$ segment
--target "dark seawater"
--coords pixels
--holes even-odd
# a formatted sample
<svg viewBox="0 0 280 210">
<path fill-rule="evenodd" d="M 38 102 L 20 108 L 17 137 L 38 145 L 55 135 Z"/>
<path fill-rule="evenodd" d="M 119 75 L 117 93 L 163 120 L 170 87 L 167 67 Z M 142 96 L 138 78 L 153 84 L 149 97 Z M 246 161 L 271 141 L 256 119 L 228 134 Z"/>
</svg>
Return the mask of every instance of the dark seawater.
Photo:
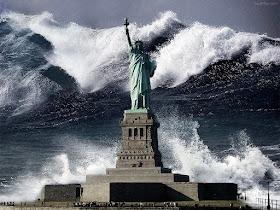
<svg viewBox="0 0 280 210">
<path fill-rule="evenodd" d="M 50 13 L 30 16 L 14 13 L 2 15 L 0 26 L 0 87 L 0 201 L 24 201 L 38 199 L 42 185 L 58 183 L 62 184 L 84 182 L 86 174 L 105 173 L 106 167 L 115 167 L 116 155 L 120 145 L 121 131 L 119 124 L 124 110 L 130 108 L 128 68 L 124 31 L 122 27 L 103 29 L 89 29 L 75 24 L 61 25 L 55 21 Z M 266 36 L 235 31 L 226 27 L 217 28 L 197 23 L 188 26 L 180 22 L 172 12 L 166 12 L 149 25 L 140 27 L 135 24 L 130 25 L 131 36 L 145 41 L 145 47 L 152 59 L 157 61 L 158 67 L 152 81 L 151 106 L 161 125 L 159 129 L 159 143 L 164 165 L 177 172 L 190 175 L 191 181 L 212 182 L 233 182 L 238 184 L 240 194 L 246 192 L 247 197 L 253 201 L 257 197 L 266 197 L 266 185 L 265 178 L 269 177 L 271 181 L 271 197 L 279 200 L 280 184 L 280 142 L 280 95 L 279 91 L 280 81 L 280 39 L 273 39 Z"/>
</svg>

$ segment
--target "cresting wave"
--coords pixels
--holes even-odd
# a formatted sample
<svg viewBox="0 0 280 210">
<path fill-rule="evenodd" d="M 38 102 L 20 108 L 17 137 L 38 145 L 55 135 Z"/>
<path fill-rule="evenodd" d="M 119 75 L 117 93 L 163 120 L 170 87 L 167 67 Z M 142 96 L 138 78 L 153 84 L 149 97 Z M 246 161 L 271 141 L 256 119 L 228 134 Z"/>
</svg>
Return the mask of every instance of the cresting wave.
<svg viewBox="0 0 280 210">
<path fill-rule="evenodd" d="M 280 47 L 269 43 L 262 43 L 264 39 L 269 38 L 265 35 L 260 35 L 242 32 L 237 32 L 227 27 L 213 27 L 201 24 L 202 23 L 195 22 L 189 27 L 181 31 L 165 46 L 159 50 L 159 54 L 156 59 L 158 63 L 158 70 L 153 79 L 153 87 L 156 87 L 160 85 L 164 85 L 169 80 L 174 81 L 171 86 L 176 86 L 181 83 L 185 82 L 190 76 L 202 73 L 205 68 L 211 64 L 221 60 L 231 60 L 233 56 L 240 54 L 244 50 L 249 50 L 247 61 L 249 63 L 256 63 L 264 65 L 271 63 L 280 64 Z"/>
<path fill-rule="evenodd" d="M 99 29 L 86 28 L 73 23 L 65 25 L 60 24 L 54 20 L 52 14 L 45 12 L 41 14 L 30 16 L 11 12 L 1 15 L 2 33 L 0 38 L 2 50 L 0 60 L 2 69 L 0 73 L 1 88 L 0 93 L 0 107 L 13 106 L 10 116 L 19 115 L 28 111 L 39 105 L 52 94 L 64 88 L 60 83 L 40 74 L 52 66 L 57 66 L 68 75 L 75 79 L 71 83 L 76 83 L 82 93 L 89 93 L 99 90 L 108 85 L 115 85 L 127 92 L 129 84 L 128 61 L 126 50 L 127 45 L 123 26 L 111 28 Z M 265 65 L 273 63 L 279 66 L 280 62 L 280 48 L 276 39 L 272 39 L 267 36 L 235 31 L 227 27 L 214 27 L 195 22 L 191 26 L 186 26 L 178 20 L 175 13 L 168 11 L 159 15 L 158 19 L 150 24 L 140 27 L 135 22 L 129 26 L 131 37 L 135 40 L 144 40 L 146 46 L 157 46 L 148 53 L 157 61 L 158 67 L 154 76 L 151 81 L 152 89 L 160 86 L 173 87 L 186 81 L 190 76 L 202 73 L 205 68 L 216 61 L 229 59 L 247 49 L 247 61 Z M 51 71 L 55 78 L 60 73 L 58 68 Z M 165 41 L 159 41 L 163 36 Z"/>
<path fill-rule="evenodd" d="M 263 183 L 265 173 L 269 172 L 272 179 L 271 188 L 271 199 L 280 199 L 279 194 L 279 187 L 277 182 L 280 178 L 280 171 L 278 167 L 255 146 L 250 142 L 250 138 L 245 131 L 241 131 L 231 138 L 232 144 L 224 155 L 219 155 L 210 150 L 203 142 L 198 134 L 199 124 L 191 118 L 183 119 L 176 117 L 161 119 L 161 128 L 159 134 L 159 143 L 164 165 L 171 168 L 176 172 L 189 175 L 192 182 L 230 182 L 237 183 L 239 188 L 239 193 L 243 193 L 246 191 L 247 198 L 253 201 L 258 197 L 266 198 L 266 187 Z M 30 172 L 20 177 L 15 178 L 14 182 L 6 186 L 7 190 L 5 195 L 0 195 L 0 201 L 32 201 L 39 197 L 42 186 L 46 184 L 57 184 L 80 183 L 85 181 L 85 174 L 100 174 L 105 173 L 105 168 L 115 167 L 116 158 L 116 154 L 119 148 L 115 145 L 107 146 L 104 147 L 95 145 L 94 142 L 85 142 L 81 139 L 71 136 L 66 136 L 59 139 L 61 145 L 64 145 L 64 152 L 54 156 L 45 163 L 38 174 L 33 174 Z"/>
<path fill-rule="evenodd" d="M 12 13 L 6 15 L 13 23 L 17 27 L 28 28 L 33 32 L 41 35 L 53 45 L 53 53 L 46 56 L 49 63 L 56 66 L 59 66 L 76 79 L 82 90 L 88 92 L 96 91 L 111 83 L 115 83 L 120 80 L 125 80 L 123 86 L 127 86 L 127 80 L 128 76 L 127 67 L 126 48 L 127 44 L 125 38 L 123 26 L 113 28 L 103 29 L 96 29 L 86 28 L 73 23 L 66 25 L 61 25 L 55 21 L 50 13 L 45 12 L 40 15 L 28 16 L 20 14 Z M 264 40 L 273 40 L 265 35 L 261 35 L 243 32 L 237 32 L 227 27 L 213 27 L 196 22 L 191 25 L 186 27 L 180 31 L 166 43 L 158 47 L 157 51 L 151 53 L 151 57 L 157 61 L 158 67 L 155 75 L 152 81 L 152 86 L 155 88 L 162 85 L 167 85 L 175 86 L 187 80 L 190 76 L 202 73 L 205 68 L 210 64 L 222 60 L 229 60 L 235 55 L 242 52 L 245 49 L 249 49 L 248 58 L 248 62 L 258 63 L 264 65 L 271 63 L 280 64 L 280 47 Z M 168 11 L 163 13 L 151 24 L 140 27 L 135 23 L 130 25 L 131 36 L 134 40 L 141 39 L 148 43 L 156 37 L 161 36 L 165 30 L 173 27 L 177 23 L 183 24 L 177 18 L 175 13 Z"/>
</svg>

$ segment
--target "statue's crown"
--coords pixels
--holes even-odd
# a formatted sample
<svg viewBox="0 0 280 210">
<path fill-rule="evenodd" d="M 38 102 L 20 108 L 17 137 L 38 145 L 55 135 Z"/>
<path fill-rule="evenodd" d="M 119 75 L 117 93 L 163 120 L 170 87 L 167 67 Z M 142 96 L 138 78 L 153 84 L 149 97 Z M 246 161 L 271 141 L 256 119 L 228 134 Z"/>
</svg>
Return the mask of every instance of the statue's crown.
<svg viewBox="0 0 280 210">
<path fill-rule="evenodd" d="M 142 44 L 143 44 L 143 42 L 139 40 L 138 40 L 134 42 L 136 43 L 134 44 L 139 44 L 137 43 Z"/>
</svg>

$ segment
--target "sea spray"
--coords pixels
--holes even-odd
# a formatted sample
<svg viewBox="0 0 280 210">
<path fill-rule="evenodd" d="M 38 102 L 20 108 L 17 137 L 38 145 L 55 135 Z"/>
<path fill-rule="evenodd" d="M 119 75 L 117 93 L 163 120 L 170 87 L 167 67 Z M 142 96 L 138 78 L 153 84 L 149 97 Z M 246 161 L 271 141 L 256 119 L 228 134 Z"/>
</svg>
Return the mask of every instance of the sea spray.
<svg viewBox="0 0 280 210">
<path fill-rule="evenodd" d="M 63 184 L 80 183 L 85 182 L 86 174 L 105 174 L 105 169 L 114 167 L 116 160 L 116 155 L 118 147 L 114 145 L 110 146 L 108 145 L 102 146 L 93 144 L 95 142 L 89 142 L 79 138 L 68 135 L 54 140 L 64 147 L 64 153 L 60 153 L 48 159 L 42 164 L 42 168 L 37 173 L 30 171 L 26 171 L 20 176 L 14 178 L 14 180 L 5 186 L 5 194 L 0 194 L 0 201 L 7 202 L 12 201 L 14 202 L 31 201 L 37 200 L 40 196 L 41 191 L 43 186 L 47 184 Z"/>
<path fill-rule="evenodd" d="M 162 154 L 162 159 L 165 167 L 169 167 L 176 173 L 186 174 L 190 176 L 190 182 L 223 182 L 238 183 L 239 193 L 246 192 L 247 197 L 254 200 L 255 197 L 262 197 L 266 194 L 264 177 L 268 171 L 272 177 L 271 190 L 271 199 L 279 199 L 279 188 L 277 188 L 277 181 L 280 177 L 280 171 L 273 161 L 264 155 L 258 147 L 254 146 L 245 130 L 237 131 L 234 133 L 229 134 L 228 141 L 231 146 L 224 152 L 211 151 L 199 136 L 199 123 L 191 117 L 187 118 L 181 118 L 177 116 L 169 117 L 166 116 L 159 119 L 161 126 L 159 130 L 159 148 Z M 105 174 L 105 169 L 115 167 L 117 151 L 119 150 L 119 143 L 104 138 L 100 141 L 96 141 L 85 138 L 79 138 L 69 135 L 65 136 L 53 139 L 58 148 L 56 153 L 45 161 L 38 173 L 30 171 L 24 172 L 22 176 L 15 177 L 8 187 L 6 185 L 5 194 L 0 195 L 0 201 L 29 201 L 37 199 L 40 195 L 40 191 L 45 184 L 58 184 L 81 183 L 85 181 L 86 174 Z"/>
<path fill-rule="evenodd" d="M 179 117 L 162 118 L 161 125 L 161 129 L 159 133 L 159 143 L 163 156 L 163 161 L 167 167 L 173 168 L 175 172 L 190 175 L 190 182 L 221 182 L 234 183 L 238 184 L 239 193 L 246 192 L 248 197 L 253 201 L 258 197 L 264 197 L 266 194 L 265 175 L 268 171 L 271 175 L 271 199 L 279 199 L 279 187 L 276 187 L 280 176 L 280 170 L 273 161 L 263 154 L 259 148 L 254 146 L 245 130 L 242 130 L 230 135 L 228 141 L 232 143 L 225 153 L 218 154 L 208 148 L 200 138 L 198 133 L 199 127 L 199 123 L 191 118 L 182 119 Z"/>
</svg>

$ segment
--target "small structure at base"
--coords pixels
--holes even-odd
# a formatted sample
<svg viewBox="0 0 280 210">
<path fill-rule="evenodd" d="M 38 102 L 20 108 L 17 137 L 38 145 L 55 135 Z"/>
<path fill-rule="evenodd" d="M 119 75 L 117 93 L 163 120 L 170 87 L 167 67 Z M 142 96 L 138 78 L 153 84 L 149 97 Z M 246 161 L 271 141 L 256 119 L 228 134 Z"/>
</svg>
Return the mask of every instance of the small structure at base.
<svg viewBox="0 0 280 210">
<path fill-rule="evenodd" d="M 41 200 L 45 202 L 68 202 L 66 201 L 73 202 L 78 202 L 80 201 L 81 189 L 81 185 L 79 184 L 69 184 L 65 185 L 45 185 L 43 189 L 42 188 Z"/>
<path fill-rule="evenodd" d="M 86 182 L 79 185 L 45 185 L 41 199 L 45 201 L 72 201 L 89 202 L 93 201 L 106 202 L 112 202 L 110 201 L 120 202 L 124 201 L 129 202 L 156 202 L 173 201 L 226 200 L 236 200 L 237 194 L 237 185 L 233 183 L 201 183 L 189 182 L 189 175 L 174 174 L 168 169 L 162 167 L 161 154 L 158 148 L 158 143 L 157 130 L 159 126 L 155 116 L 148 109 L 144 109 L 139 112 L 132 112 L 128 110 L 125 111 L 123 121 L 120 123 L 122 127 L 122 143 L 120 151 L 118 153 L 118 158 L 116 168 L 107 169 L 105 175 L 86 175 Z"/>
</svg>

